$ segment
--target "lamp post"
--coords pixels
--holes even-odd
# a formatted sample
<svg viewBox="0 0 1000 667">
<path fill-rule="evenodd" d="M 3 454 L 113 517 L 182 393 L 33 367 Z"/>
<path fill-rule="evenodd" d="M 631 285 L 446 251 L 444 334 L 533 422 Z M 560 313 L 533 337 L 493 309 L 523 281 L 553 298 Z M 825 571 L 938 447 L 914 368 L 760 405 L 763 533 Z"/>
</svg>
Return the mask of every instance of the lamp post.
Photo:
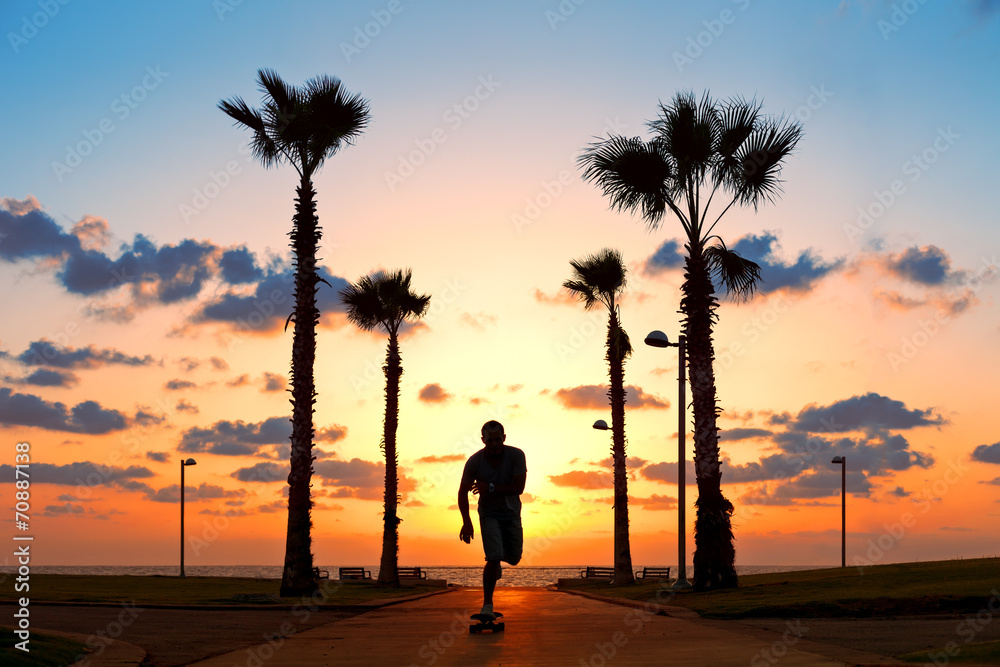
<svg viewBox="0 0 1000 667">
<path fill-rule="evenodd" d="M 180 466 L 180 558 L 180 577 L 185 577 L 184 564 L 184 499 L 185 485 L 184 481 L 185 467 L 196 465 L 196 461 L 191 457 L 186 460 L 182 460 Z"/>
<path fill-rule="evenodd" d="M 693 587 L 686 577 L 686 498 L 685 445 L 685 417 L 686 409 L 685 386 L 686 338 L 683 334 L 679 335 L 677 343 L 670 343 L 666 334 L 657 329 L 648 334 L 644 341 L 648 345 L 659 348 L 678 347 L 679 368 L 678 373 L 678 577 L 671 589 L 688 590 Z"/>
<path fill-rule="evenodd" d="M 840 464 L 842 468 L 842 567 L 846 567 L 846 456 L 836 456 L 831 461 L 832 464 Z"/>
</svg>

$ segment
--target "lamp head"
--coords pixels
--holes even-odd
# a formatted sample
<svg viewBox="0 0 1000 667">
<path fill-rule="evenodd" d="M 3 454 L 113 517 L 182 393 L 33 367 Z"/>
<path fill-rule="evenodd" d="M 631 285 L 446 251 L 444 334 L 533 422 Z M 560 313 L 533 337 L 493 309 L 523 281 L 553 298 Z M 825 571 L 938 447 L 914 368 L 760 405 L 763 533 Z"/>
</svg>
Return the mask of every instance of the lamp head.
<svg viewBox="0 0 1000 667">
<path fill-rule="evenodd" d="M 659 330 L 654 330 L 648 334 L 644 340 L 645 344 L 655 347 L 663 348 L 672 346 L 666 334 Z"/>
<path fill-rule="evenodd" d="M 196 461 L 192 458 L 188 458 L 187 460 L 182 462 L 182 466 L 189 466 L 196 465 Z"/>
<path fill-rule="evenodd" d="M 845 463 L 846 457 L 840 456 L 835 456 L 831 461 L 831 463 L 836 464 L 841 464 Z"/>
<path fill-rule="evenodd" d="M 598 420 L 594 422 L 593 427 L 594 429 L 603 430 L 609 430 L 609 426 L 605 420 Z"/>
</svg>

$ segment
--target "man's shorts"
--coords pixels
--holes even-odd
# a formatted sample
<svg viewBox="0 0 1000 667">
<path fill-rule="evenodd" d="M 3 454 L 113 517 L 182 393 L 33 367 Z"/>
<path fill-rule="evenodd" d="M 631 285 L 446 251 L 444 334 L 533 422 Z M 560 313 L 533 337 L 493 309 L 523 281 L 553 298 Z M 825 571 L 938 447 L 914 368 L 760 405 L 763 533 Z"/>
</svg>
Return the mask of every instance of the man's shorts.
<svg viewBox="0 0 1000 667">
<path fill-rule="evenodd" d="M 523 533 L 520 516 L 516 516 L 509 519 L 498 519 L 480 514 L 480 532 L 487 561 L 502 560 L 512 565 L 516 565 L 521 559 L 523 548 Z"/>
</svg>

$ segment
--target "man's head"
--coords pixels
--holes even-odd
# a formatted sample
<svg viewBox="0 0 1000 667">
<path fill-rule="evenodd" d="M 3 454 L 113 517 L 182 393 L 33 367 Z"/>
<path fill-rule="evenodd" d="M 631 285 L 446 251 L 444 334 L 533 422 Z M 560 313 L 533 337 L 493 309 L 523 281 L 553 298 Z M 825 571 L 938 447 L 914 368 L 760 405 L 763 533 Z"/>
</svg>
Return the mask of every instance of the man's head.
<svg viewBox="0 0 1000 667">
<path fill-rule="evenodd" d="M 488 453 L 499 453 L 505 441 L 505 435 L 503 425 L 494 420 L 485 423 L 482 428 L 482 440 Z"/>
</svg>

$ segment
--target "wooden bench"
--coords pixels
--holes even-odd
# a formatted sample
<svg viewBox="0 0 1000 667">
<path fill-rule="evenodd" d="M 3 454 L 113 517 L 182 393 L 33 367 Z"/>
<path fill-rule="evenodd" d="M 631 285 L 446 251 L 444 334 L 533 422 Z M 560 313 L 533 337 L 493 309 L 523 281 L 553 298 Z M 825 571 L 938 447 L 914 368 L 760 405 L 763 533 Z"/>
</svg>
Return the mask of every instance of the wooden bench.
<svg viewBox="0 0 1000 667">
<path fill-rule="evenodd" d="M 426 579 L 427 577 L 426 573 L 422 571 L 420 567 L 397 567 L 398 577 L 401 579 Z"/>
<path fill-rule="evenodd" d="M 665 580 L 670 578 L 670 567 L 644 567 L 642 571 L 635 571 L 635 578 Z"/>
<path fill-rule="evenodd" d="M 339 567 L 339 578 L 342 580 L 358 580 L 371 579 L 371 572 L 361 567 Z"/>
<path fill-rule="evenodd" d="M 315 566 L 313 569 L 313 575 L 315 579 L 329 579 L 329 571 L 325 570 L 321 570 Z"/>
<path fill-rule="evenodd" d="M 580 578 L 612 578 L 614 574 L 614 567 L 592 567 L 588 566 L 586 569 L 581 571 Z"/>
</svg>

